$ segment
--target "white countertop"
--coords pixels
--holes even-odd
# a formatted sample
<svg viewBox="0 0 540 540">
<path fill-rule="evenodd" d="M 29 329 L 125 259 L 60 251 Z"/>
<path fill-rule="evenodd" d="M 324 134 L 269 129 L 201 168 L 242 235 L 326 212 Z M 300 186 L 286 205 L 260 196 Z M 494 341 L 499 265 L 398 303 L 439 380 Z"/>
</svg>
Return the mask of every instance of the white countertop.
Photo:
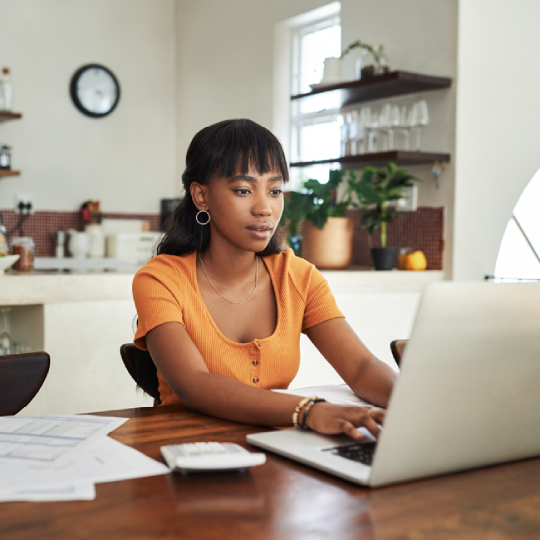
<svg viewBox="0 0 540 540">
<path fill-rule="evenodd" d="M 132 300 L 132 292 L 131 288 L 134 273 L 124 274 L 103 272 L 99 273 L 80 274 L 62 273 L 37 273 L 5 275 L 0 276 L 0 305 L 23 305 L 97 301 Z"/>
<path fill-rule="evenodd" d="M 36 272 L 5 275 L 0 276 L 0 305 L 23 305 L 97 301 L 132 300 L 131 286 L 135 271 L 129 273 L 101 272 L 83 274 L 71 273 L 50 273 Z M 379 293 L 395 293 L 420 292 L 427 284 L 442 281 L 445 273 L 441 271 L 425 271 L 421 272 L 405 271 L 366 271 L 354 270 L 333 271 L 323 270 L 323 274 L 328 281 L 334 294 Z"/>
</svg>

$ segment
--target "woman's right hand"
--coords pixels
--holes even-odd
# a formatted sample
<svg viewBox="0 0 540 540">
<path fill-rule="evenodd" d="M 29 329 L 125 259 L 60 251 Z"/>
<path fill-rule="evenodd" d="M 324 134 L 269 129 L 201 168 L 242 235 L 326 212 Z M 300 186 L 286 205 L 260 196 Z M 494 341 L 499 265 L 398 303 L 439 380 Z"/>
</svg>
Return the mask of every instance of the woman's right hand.
<svg viewBox="0 0 540 540">
<path fill-rule="evenodd" d="M 324 402 L 313 405 L 306 420 L 306 425 L 312 430 L 322 434 L 331 435 L 344 433 L 357 440 L 364 438 L 364 434 L 356 428 L 364 427 L 377 439 L 381 431 L 380 427 L 384 422 L 386 410 L 376 407 L 343 406 Z"/>
</svg>

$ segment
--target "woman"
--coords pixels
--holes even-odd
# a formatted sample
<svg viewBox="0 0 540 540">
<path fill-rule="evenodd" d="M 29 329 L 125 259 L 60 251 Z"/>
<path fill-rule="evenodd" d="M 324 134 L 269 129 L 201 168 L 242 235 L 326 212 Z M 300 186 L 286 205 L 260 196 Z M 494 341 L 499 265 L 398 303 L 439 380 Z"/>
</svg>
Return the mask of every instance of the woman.
<svg viewBox="0 0 540 540">
<path fill-rule="evenodd" d="M 183 402 L 190 409 L 233 421 L 274 426 L 294 425 L 326 434 L 345 433 L 356 439 L 364 437 L 357 427 L 364 427 L 377 437 L 384 418 L 384 411 L 376 407 L 351 407 L 334 405 L 317 399 L 299 400 L 298 396 L 268 391 L 273 388 L 286 389 L 296 374 L 300 360 L 299 335 L 303 331 L 358 396 L 382 408 L 387 406 L 396 375 L 391 368 L 374 357 L 361 342 L 339 311 L 326 281 L 314 266 L 282 247 L 278 226 L 283 209 L 283 185 L 288 179 L 287 165 L 280 143 L 269 130 L 249 120 L 229 120 L 207 127 L 196 134 L 187 152 L 185 172 L 182 177 L 186 195 L 173 215 L 157 255 L 134 278 L 133 289 L 139 320 L 135 341 L 138 348 L 149 350 L 158 370 L 159 388 L 162 404 Z"/>
</svg>

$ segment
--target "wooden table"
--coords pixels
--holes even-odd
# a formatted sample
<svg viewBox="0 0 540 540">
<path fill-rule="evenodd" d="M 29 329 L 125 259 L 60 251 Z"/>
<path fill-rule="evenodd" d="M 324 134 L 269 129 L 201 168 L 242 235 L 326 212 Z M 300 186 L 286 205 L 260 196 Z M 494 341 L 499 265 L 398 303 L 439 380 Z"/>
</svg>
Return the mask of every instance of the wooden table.
<svg viewBox="0 0 540 540">
<path fill-rule="evenodd" d="M 540 458 L 378 489 L 363 488 L 269 453 L 267 463 L 246 473 L 229 473 L 183 476 L 173 474 L 97 485 L 97 496 L 94 501 L 41 503 L 0 503 L 0 540 L 56 539 L 195 539 L 238 540 L 249 539 L 312 540 L 387 539 L 404 540 L 465 539 L 469 540 L 540 539 Z M 129 417 L 129 421 L 112 433 L 113 438 L 159 460 L 161 444 L 215 440 L 238 442 L 253 450 L 245 441 L 246 434 L 267 429 L 228 422 L 187 411 L 178 405 L 107 412 L 102 415 Z"/>
</svg>

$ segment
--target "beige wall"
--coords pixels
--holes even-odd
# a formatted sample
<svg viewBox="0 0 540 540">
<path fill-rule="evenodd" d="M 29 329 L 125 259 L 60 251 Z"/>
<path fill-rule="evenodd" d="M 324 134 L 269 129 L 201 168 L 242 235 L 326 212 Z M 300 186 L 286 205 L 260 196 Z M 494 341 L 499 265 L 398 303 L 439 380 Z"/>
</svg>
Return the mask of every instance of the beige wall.
<svg viewBox="0 0 540 540">
<path fill-rule="evenodd" d="M 13 167 L 22 171 L 22 177 L 0 179 L 0 208 L 12 208 L 16 193 L 32 193 L 35 198 L 35 207 L 39 210 L 76 210 L 86 199 L 101 199 L 104 211 L 159 212 L 159 198 L 173 195 L 176 176 L 175 140 L 176 119 L 175 64 L 176 51 L 175 0 L 0 0 L 0 66 L 9 65 L 13 72 L 15 109 L 23 113 L 24 120 L 0 123 L 0 140 L 13 146 Z M 84 116 L 72 105 L 69 93 L 69 82 L 74 72 L 85 63 L 102 63 L 113 71 L 119 79 L 122 93 L 118 108 L 108 117 L 96 120 Z"/>
<path fill-rule="evenodd" d="M 521 0 L 514 2 L 503 0 L 460 1 L 459 14 L 459 61 L 457 107 L 456 189 L 454 275 L 457 280 L 480 280 L 487 274 L 493 274 L 499 246 L 508 220 L 521 193 L 540 166 L 539 136 L 540 116 L 539 96 L 540 80 L 540 35 L 537 28 L 540 18 L 540 3 L 536 0 Z"/>
</svg>

